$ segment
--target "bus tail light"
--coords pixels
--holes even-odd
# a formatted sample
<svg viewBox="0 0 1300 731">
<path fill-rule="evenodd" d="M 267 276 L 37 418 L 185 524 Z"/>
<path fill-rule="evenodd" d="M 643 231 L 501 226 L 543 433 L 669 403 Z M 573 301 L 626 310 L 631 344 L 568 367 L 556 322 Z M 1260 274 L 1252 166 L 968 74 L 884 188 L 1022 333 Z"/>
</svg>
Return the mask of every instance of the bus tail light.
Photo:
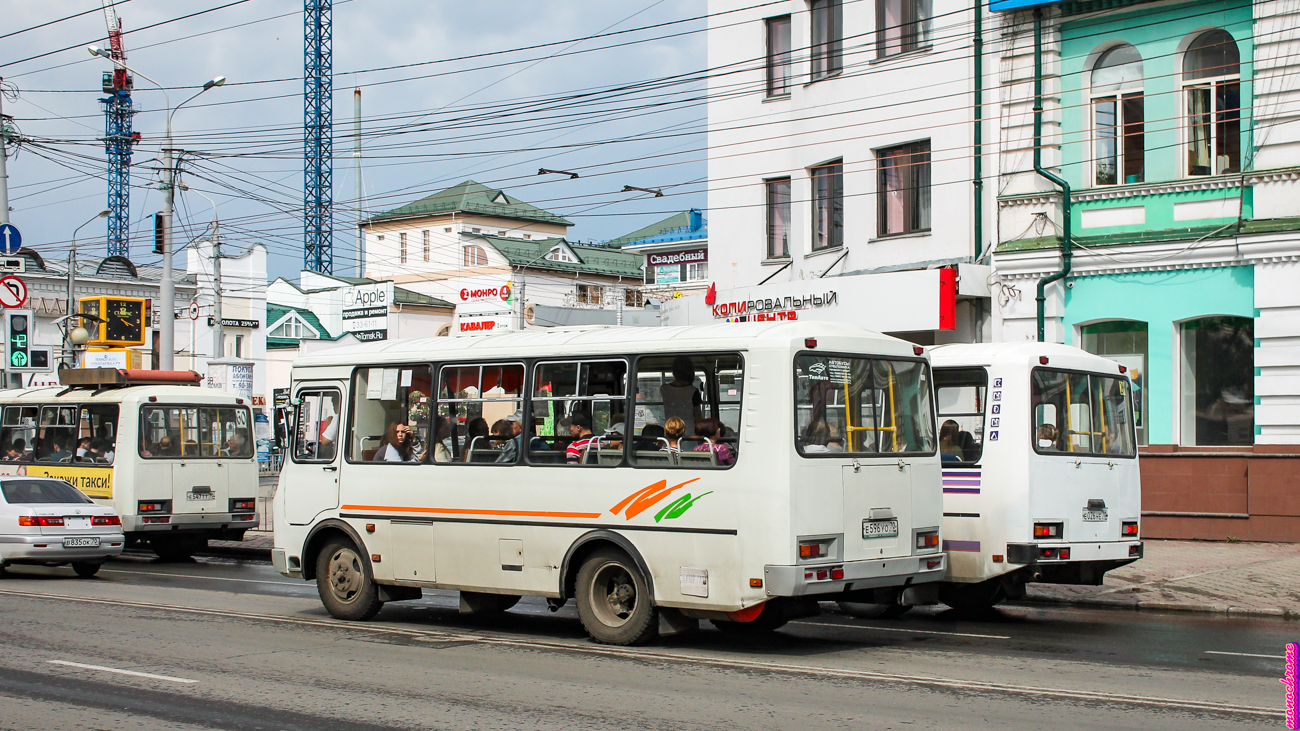
<svg viewBox="0 0 1300 731">
<path fill-rule="evenodd" d="M 1054 548 L 1040 548 L 1039 559 L 1050 560 L 1054 560 L 1058 558 L 1058 549 Z"/>
<path fill-rule="evenodd" d="M 942 559 L 933 559 L 927 561 L 926 564 L 927 570 L 932 570 L 938 568 L 942 563 Z"/>
<path fill-rule="evenodd" d="M 31 527 L 55 527 L 64 525 L 64 519 L 61 517 L 45 516 L 18 516 L 18 523 L 20 526 Z"/>
<path fill-rule="evenodd" d="M 121 526 L 121 519 L 115 515 L 110 516 L 93 516 L 91 522 L 93 526 Z"/>
<path fill-rule="evenodd" d="M 830 578 L 833 580 L 844 580 L 844 571 L 842 567 L 835 567 L 830 570 Z"/>
<path fill-rule="evenodd" d="M 1063 547 L 1059 549 L 1058 554 L 1059 559 L 1064 560 L 1068 560 L 1070 557 L 1071 549 L 1067 547 Z"/>
<path fill-rule="evenodd" d="M 1142 553 L 1140 544 L 1129 545 L 1129 557 L 1141 557 Z"/>
<path fill-rule="evenodd" d="M 1063 524 L 1059 523 L 1034 523 L 1034 538 L 1061 539 L 1063 532 Z"/>
<path fill-rule="evenodd" d="M 256 499 L 231 499 L 230 504 L 230 508 L 231 512 L 251 512 L 256 510 Z"/>
<path fill-rule="evenodd" d="M 821 541 L 811 541 L 809 542 L 800 542 L 799 547 L 799 555 L 800 559 L 807 559 L 824 558 L 830 555 L 830 546 L 829 542 Z"/>
<path fill-rule="evenodd" d="M 938 531 L 925 531 L 916 533 L 916 549 L 921 550 L 938 548 L 940 544 Z"/>
<path fill-rule="evenodd" d="M 170 512 L 170 501 L 166 500 L 157 500 L 153 501 L 139 501 L 138 506 L 138 513 L 142 514 L 149 513 L 166 513 Z"/>
<path fill-rule="evenodd" d="M 166 524 L 170 522 L 170 516 L 142 516 L 141 521 L 146 524 Z"/>
<path fill-rule="evenodd" d="M 1137 538 L 1139 533 L 1138 528 L 1138 523 L 1135 521 L 1123 521 L 1122 526 L 1121 535 L 1125 538 Z"/>
</svg>

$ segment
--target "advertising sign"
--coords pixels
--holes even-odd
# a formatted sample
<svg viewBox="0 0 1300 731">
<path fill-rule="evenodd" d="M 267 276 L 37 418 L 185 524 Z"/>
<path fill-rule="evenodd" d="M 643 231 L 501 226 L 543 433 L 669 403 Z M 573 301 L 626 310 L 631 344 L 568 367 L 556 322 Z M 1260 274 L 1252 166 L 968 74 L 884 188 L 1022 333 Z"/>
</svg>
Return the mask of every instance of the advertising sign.
<svg viewBox="0 0 1300 731">
<path fill-rule="evenodd" d="M 646 266 L 661 266 L 678 265 L 686 263 L 700 263 L 708 261 L 708 251 L 707 247 L 696 248 L 663 252 L 646 253 Z"/>
<path fill-rule="evenodd" d="M 94 467 L 6 463 L 0 463 L 0 474 L 49 477 L 66 481 L 79 489 L 90 497 L 98 499 L 113 499 L 112 485 L 113 468 L 109 466 Z"/>
<path fill-rule="evenodd" d="M 389 308 L 393 300 L 393 282 L 379 282 L 372 284 L 347 287 L 343 289 L 342 317 L 344 332 L 351 333 L 357 340 L 365 342 L 383 340 L 387 340 Z"/>
<path fill-rule="evenodd" d="M 1025 8 L 1036 6 L 1041 6 L 1053 4 L 1060 0 L 990 0 L 989 5 L 989 9 L 994 12 L 1002 12 Z"/>
</svg>

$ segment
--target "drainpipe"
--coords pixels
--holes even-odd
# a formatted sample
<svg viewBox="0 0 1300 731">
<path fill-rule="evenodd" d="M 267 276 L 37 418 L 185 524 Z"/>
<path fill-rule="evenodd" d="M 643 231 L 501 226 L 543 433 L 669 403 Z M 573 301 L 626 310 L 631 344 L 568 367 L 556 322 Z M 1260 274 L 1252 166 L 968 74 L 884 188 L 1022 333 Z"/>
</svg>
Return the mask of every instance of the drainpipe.
<svg viewBox="0 0 1300 731">
<path fill-rule="evenodd" d="M 974 83 L 973 91 L 974 117 L 974 142 L 973 146 L 974 162 L 973 174 L 974 180 L 973 196 L 974 216 L 973 234 L 974 238 L 974 261 L 978 262 L 982 255 L 982 238 L 983 234 L 982 205 L 983 198 L 982 153 L 983 100 L 982 71 L 983 42 L 982 35 L 982 11 L 981 7 L 986 0 L 976 0 L 974 4 L 974 22 L 973 61 Z"/>
<path fill-rule="evenodd" d="M 1065 180 L 1042 167 L 1041 161 L 1043 101 L 1042 86 L 1043 73 L 1042 66 L 1042 8 L 1034 8 L 1034 60 L 1035 72 L 1034 87 L 1035 91 L 1033 132 L 1034 138 L 1033 165 L 1036 173 L 1061 188 L 1063 209 L 1062 214 L 1062 265 L 1060 270 L 1039 280 L 1037 287 L 1037 341 L 1045 342 L 1045 290 L 1047 285 L 1065 278 L 1070 273 L 1072 257 L 1071 244 L 1072 227 L 1071 204 L 1071 188 Z"/>
</svg>

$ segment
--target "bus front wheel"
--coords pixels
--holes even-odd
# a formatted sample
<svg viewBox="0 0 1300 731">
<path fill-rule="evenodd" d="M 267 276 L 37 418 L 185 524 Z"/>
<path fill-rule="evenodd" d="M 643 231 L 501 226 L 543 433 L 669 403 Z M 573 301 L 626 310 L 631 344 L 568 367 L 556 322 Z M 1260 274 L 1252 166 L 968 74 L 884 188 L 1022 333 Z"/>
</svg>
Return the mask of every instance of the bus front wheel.
<svg viewBox="0 0 1300 731">
<path fill-rule="evenodd" d="M 658 633 L 658 616 L 645 578 L 633 560 L 624 552 L 611 548 L 602 548 L 590 555 L 583 563 L 577 576 L 575 593 L 580 620 L 590 636 L 599 643 L 624 646 L 645 644 L 656 638 Z"/>
<path fill-rule="evenodd" d="M 332 616 L 339 619 L 359 621 L 369 620 L 379 612 L 383 605 L 378 596 L 378 588 L 363 557 L 350 541 L 336 540 L 327 545 L 317 558 L 316 577 L 318 592 L 323 604 Z"/>
</svg>

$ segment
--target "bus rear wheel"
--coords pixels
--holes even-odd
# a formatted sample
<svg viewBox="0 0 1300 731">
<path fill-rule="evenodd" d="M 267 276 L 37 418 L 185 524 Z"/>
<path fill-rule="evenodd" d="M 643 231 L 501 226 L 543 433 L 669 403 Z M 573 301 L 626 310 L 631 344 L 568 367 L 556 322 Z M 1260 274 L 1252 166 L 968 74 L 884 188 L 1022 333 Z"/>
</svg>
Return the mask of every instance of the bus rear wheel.
<svg viewBox="0 0 1300 731">
<path fill-rule="evenodd" d="M 658 617 L 647 581 L 633 560 L 624 552 L 611 548 L 602 548 L 590 555 L 583 563 L 577 575 L 575 592 L 580 620 L 590 636 L 599 643 L 624 646 L 645 644 L 655 639 L 658 633 Z"/>
<path fill-rule="evenodd" d="M 893 603 L 874 603 L 844 602 L 837 602 L 841 611 L 850 616 L 861 619 L 887 619 L 899 617 L 911 610 L 913 605 Z"/>
<path fill-rule="evenodd" d="M 941 602 L 962 613 L 973 614 L 986 613 L 1007 597 L 1001 579 L 994 579 L 972 584 L 942 583 L 939 589 L 939 598 Z"/>
<path fill-rule="evenodd" d="M 378 596 L 378 587 L 373 580 L 366 562 L 354 544 L 342 539 L 329 542 L 318 556 L 316 566 L 316 578 L 318 593 L 326 609 L 335 618 L 354 621 L 363 621 L 371 619 L 379 612 L 383 605 Z"/>
</svg>

